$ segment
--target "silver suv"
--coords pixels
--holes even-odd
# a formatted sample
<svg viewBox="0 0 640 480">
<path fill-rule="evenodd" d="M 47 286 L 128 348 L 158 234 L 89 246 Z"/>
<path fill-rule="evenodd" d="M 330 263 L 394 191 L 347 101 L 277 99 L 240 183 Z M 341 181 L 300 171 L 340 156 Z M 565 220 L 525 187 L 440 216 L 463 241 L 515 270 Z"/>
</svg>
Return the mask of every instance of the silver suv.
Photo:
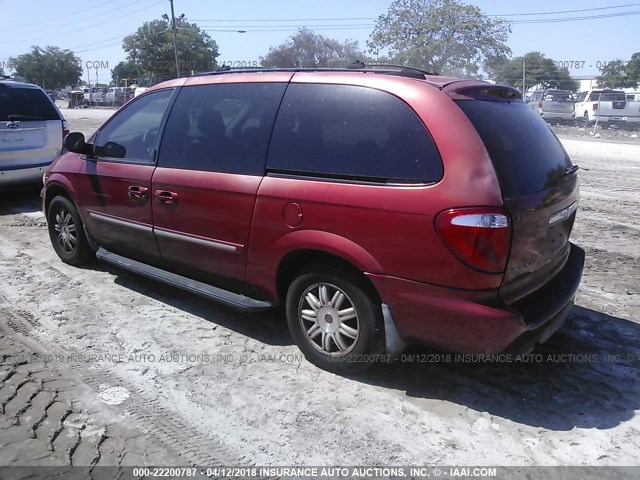
<svg viewBox="0 0 640 480">
<path fill-rule="evenodd" d="M 60 155 L 64 136 L 68 132 L 64 118 L 52 100 L 39 86 L 12 80 L 0 79 L 0 188 L 24 185 L 40 182 L 48 166 Z"/>
<path fill-rule="evenodd" d="M 573 95 L 570 91 L 562 90 L 545 90 L 534 92 L 527 100 L 528 104 L 547 121 L 555 120 L 564 121 L 573 120 L 574 116 L 574 100 Z"/>
</svg>

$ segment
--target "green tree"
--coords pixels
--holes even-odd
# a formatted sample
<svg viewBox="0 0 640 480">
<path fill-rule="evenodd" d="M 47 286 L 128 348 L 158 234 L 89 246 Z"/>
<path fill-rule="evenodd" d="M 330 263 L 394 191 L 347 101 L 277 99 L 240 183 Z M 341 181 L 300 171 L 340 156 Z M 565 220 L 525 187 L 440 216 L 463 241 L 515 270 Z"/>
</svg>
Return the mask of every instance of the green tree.
<svg viewBox="0 0 640 480">
<path fill-rule="evenodd" d="M 348 40 L 343 43 L 317 34 L 306 28 L 302 28 L 284 43 L 276 47 L 271 47 L 266 55 L 260 58 L 260 62 L 263 67 L 298 68 L 325 68 L 345 66 L 363 57 L 363 53 L 358 48 L 358 42 Z"/>
<path fill-rule="evenodd" d="M 570 76 L 568 69 L 564 68 L 559 68 L 554 61 L 543 54 L 539 52 L 530 52 L 522 56 L 514 57 L 512 59 L 493 66 L 491 70 L 493 79 L 499 83 L 510 85 L 522 89 L 523 61 L 525 66 L 525 77 L 526 87 L 535 86 L 542 88 L 553 88 L 567 90 L 574 92 L 579 88 L 579 83 Z"/>
<path fill-rule="evenodd" d="M 76 85 L 82 75 L 81 59 L 69 50 L 63 50 L 58 47 L 50 46 L 43 48 L 34 45 L 30 53 L 20 55 L 15 58 L 11 58 L 10 61 L 13 66 L 16 75 L 24 77 L 29 81 L 37 84 L 46 89 L 57 89 L 72 85 Z"/>
<path fill-rule="evenodd" d="M 140 83 L 144 82 L 148 76 L 135 64 L 129 61 L 120 61 L 112 70 L 112 83 L 116 86 L 122 86 Z"/>
<path fill-rule="evenodd" d="M 627 65 L 627 74 L 630 82 L 632 82 L 631 88 L 638 88 L 638 85 L 640 85 L 640 52 L 635 52 L 637 53 L 632 54 L 631 58 Z"/>
<path fill-rule="evenodd" d="M 640 82 L 640 51 L 632 55 L 631 60 L 627 62 L 617 59 L 607 63 L 600 68 L 601 76 L 598 77 L 598 85 L 607 88 L 637 88 Z"/>
<path fill-rule="evenodd" d="M 394 0 L 386 13 L 378 17 L 375 27 L 368 42 L 370 52 L 378 54 L 386 49 L 395 63 L 409 65 L 440 73 L 476 76 L 483 65 L 507 58 L 512 53 L 506 44 L 510 30 L 508 23 L 499 19 L 493 19 L 483 14 L 479 8 L 465 4 L 457 0 Z"/>
<path fill-rule="evenodd" d="M 149 75 L 155 82 L 176 77 L 176 67 L 174 54 L 173 35 L 170 22 L 164 18 L 144 23 L 134 34 L 123 37 L 123 48 L 128 55 L 125 63 L 137 67 L 139 73 Z M 176 19 L 177 35 L 177 45 L 179 57 L 179 68 L 182 75 L 188 75 L 192 71 L 207 71 L 217 68 L 216 60 L 219 55 L 217 43 L 194 23 L 190 23 L 184 18 Z"/>
</svg>

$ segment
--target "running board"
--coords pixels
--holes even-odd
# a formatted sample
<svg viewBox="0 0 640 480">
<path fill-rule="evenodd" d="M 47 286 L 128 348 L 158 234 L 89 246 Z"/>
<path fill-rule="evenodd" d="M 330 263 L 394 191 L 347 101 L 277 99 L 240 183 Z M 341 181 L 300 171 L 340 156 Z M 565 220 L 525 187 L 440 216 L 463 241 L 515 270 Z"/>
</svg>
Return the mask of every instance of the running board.
<svg viewBox="0 0 640 480">
<path fill-rule="evenodd" d="M 267 310 L 275 305 L 271 302 L 258 300 L 182 276 L 115 254 L 108 251 L 103 248 L 99 248 L 95 254 L 98 259 L 152 279 L 193 293 L 241 310 L 252 311 Z"/>
</svg>

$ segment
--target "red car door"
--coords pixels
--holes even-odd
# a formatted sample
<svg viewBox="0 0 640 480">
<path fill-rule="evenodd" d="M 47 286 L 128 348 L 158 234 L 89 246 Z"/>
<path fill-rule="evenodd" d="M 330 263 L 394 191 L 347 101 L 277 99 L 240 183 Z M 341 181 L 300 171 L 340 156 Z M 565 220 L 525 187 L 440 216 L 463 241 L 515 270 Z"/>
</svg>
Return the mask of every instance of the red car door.
<svg viewBox="0 0 640 480">
<path fill-rule="evenodd" d="M 174 89 L 167 89 L 153 92 L 139 97 L 114 115 L 100 130 L 95 137 L 94 157 L 85 157 L 79 172 L 79 183 L 78 187 L 83 216 L 91 236 L 103 247 L 115 253 L 149 263 L 159 263 L 159 251 L 153 234 L 151 180 L 155 166 L 156 141 L 161 124 Z"/>
<path fill-rule="evenodd" d="M 186 86 L 181 89 L 167 122 L 152 183 L 154 230 L 165 267 L 174 272 L 206 282 L 225 286 L 230 289 L 244 281 L 248 241 L 257 191 L 264 174 L 267 147 L 276 112 L 291 73 L 270 76 L 276 80 L 269 83 L 219 84 Z"/>
</svg>

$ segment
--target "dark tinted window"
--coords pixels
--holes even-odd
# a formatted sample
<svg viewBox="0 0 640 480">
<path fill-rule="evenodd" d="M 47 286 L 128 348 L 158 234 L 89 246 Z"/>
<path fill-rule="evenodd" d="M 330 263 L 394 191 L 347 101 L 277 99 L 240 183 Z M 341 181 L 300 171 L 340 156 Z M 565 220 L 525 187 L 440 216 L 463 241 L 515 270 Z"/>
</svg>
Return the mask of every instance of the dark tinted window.
<svg viewBox="0 0 640 480">
<path fill-rule="evenodd" d="M 248 84 L 222 84 L 186 87 L 182 89 L 171 111 L 162 140 L 158 164 L 165 167 L 233 173 L 263 175 L 267 149 L 277 110 L 286 86 L 286 84 L 260 83 Z"/>
<path fill-rule="evenodd" d="M 588 92 L 583 92 L 579 94 L 576 100 L 576 102 L 583 102 L 585 100 L 587 93 Z"/>
<path fill-rule="evenodd" d="M 484 143 L 491 158 L 501 186 L 503 197 L 518 197 L 546 189 L 561 181 L 562 175 L 571 164 L 567 155 L 562 146 L 545 121 L 523 102 L 467 100 L 455 102 L 468 117 L 478 132 Z"/>
<path fill-rule="evenodd" d="M 133 101 L 116 114 L 98 133 L 95 150 L 97 156 L 136 162 L 153 163 L 156 142 L 159 129 L 173 90 L 163 90 L 147 94 Z"/>
<path fill-rule="evenodd" d="M 626 101 L 626 94 L 623 92 L 602 92 L 600 98 L 601 101 Z"/>
<path fill-rule="evenodd" d="M 272 171 L 396 183 L 426 183 L 439 180 L 443 173 L 441 160 L 436 148 L 424 126 L 414 112 L 401 100 L 387 93 L 378 90 L 356 86 L 330 85 L 292 84 L 288 88 L 277 119 L 270 148 L 267 166 Z"/>
<path fill-rule="evenodd" d="M 4 84 L 0 84 L 0 121 L 6 121 L 11 120 L 14 115 L 16 120 L 27 121 L 30 119 L 37 120 L 59 120 L 60 116 L 47 95 L 42 90 L 35 88 L 14 87 Z"/>
<path fill-rule="evenodd" d="M 569 102 L 573 101 L 571 92 L 567 91 L 553 90 L 545 92 L 545 100 L 551 100 L 557 102 Z"/>
</svg>

